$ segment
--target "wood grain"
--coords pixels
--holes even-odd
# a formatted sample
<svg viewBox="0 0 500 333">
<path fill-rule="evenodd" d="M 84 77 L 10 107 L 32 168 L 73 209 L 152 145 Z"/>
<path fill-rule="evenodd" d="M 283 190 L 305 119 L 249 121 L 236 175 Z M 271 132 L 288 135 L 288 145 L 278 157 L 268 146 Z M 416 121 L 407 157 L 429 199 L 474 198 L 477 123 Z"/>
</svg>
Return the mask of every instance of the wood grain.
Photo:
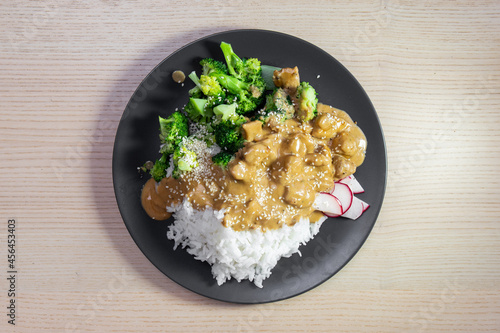
<svg viewBox="0 0 500 333">
<path fill-rule="evenodd" d="M 393 332 L 486 332 L 500 330 L 500 168 L 500 3 L 496 1 L 359 1 L 355 2 L 251 1 L 145 1 L 95 0 L 86 2 L 42 0 L 0 2 L 0 153 L 0 218 L 1 287 L 0 294 L 0 331 L 24 332 L 299 332 L 310 331 Z M 337 58 L 356 76 L 371 98 L 381 120 L 387 143 L 389 175 L 385 202 L 375 228 L 360 252 L 338 275 L 312 291 L 284 302 L 254 306 L 242 306 L 213 301 L 189 292 L 166 278 L 142 255 L 125 228 L 115 202 L 111 178 L 111 156 L 115 132 L 123 109 L 138 84 L 157 63 L 181 46 L 207 34 L 235 28 L 260 28 L 281 31 L 311 41 Z M 18 289 L 16 327 L 7 324 L 6 242 L 8 217 L 17 219 Z"/>
</svg>

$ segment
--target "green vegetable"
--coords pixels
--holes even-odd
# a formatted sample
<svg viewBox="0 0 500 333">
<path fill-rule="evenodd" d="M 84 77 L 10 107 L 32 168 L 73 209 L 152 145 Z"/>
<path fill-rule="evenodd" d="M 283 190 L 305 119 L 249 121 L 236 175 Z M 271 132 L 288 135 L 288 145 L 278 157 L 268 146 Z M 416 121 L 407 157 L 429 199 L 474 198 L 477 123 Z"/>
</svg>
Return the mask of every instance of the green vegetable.
<svg viewBox="0 0 500 333">
<path fill-rule="evenodd" d="M 187 114 L 190 119 L 195 122 L 203 123 L 207 122 L 209 118 L 213 115 L 211 109 L 206 107 L 208 100 L 204 99 L 195 98 L 191 97 L 188 103 L 184 108 L 184 110 Z"/>
<path fill-rule="evenodd" d="M 200 61 L 200 65 L 202 66 L 202 75 L 209 75 L 214 72 L 218 73 L 227 74 L 228 72 L 227 66 L 222 62 L 220 61 L 215 60 L 211 58 L 205 58 Z"/>
<path fill-rule="evenodd" d="M 166 170 L 169 166 L 169 154 L 163 154 L 160 159 L 156 160 L 156 161 L 153 166 L 149 171 L 150 175 L 154 178 L 156 182 L 158 182 L 166 176 Z"/>
<path fill-rule="evenodd" d="M 225 151 L 232 153 L 236 153 L 239 149 L 243 147 L 244 140 L 241 131 L 241 126 L 246 120 L 243 116 L 235 115 L 227 120 L 222 120 L 218 123 L 214 125 L 214 132 L 216 143 Z"/>
<path fill-rule="evenodd" d="M 205 97 L 202 92 L 200 88 L 197 86 L 194 87 L 188 91 L 190 97 L 197 98 L 201 99 Z"/>
<path fill-rule="evenodd" d="M 223 168 L 226 168 L 228 163 L 234 159 L 234 154 L 230 153 L 226 151 L 222 151 L 212 157 L 212 160 L 214 164 L 219 166 Z"/>
<path fill-rule="evenodd" d="M 250 95 L 246 93 L 241 93 L 236 96 L 236 102 L 238 106 L 237 109 L 237 113 L 240 114 L 246 114 L 253 111 L 257 109 L 258 107 L 262 102 L 264 98 L 263 94 L 258 98 L 253 97 Z"/>
<path fill-rule="evenodd" d="M 200 88 L 203 94 L 207 96 L 215 96 L 217 97 L 225 95 L 223 91 L 221 86 L 216 78 L 212 76 L 205 75 L 201 75 L 199 80 L 200 86 Z"/>
<path fill-rule="evenodd" d="M 229 44 L 225 42 L 221 42 L 220 47 L 224 55 L 224 56 L 227 66 L 229 74 L 230 74 L 235 77 L 239 77 L 240 76 L 242 71 L 243 71 L 243 62 L 241 58 L 235 54 L 232 48 L 231 44 Z"/>
<path fill-rule="evenodd" d="M 262 73 L 262 77 L 265 83 L 266 90 L 272 90 L 276 88 L 276 87 L 273 80 L 274 71 L 277 70 L 281 70 L 281 68 L 267 65 L 261 65 Z"/>
<path fill-rule="evenodd" d="M 143 171 L 148 171 L 155 180 L 159 181 L 166 176 L 166 170 L 169 166 L 171 157 L 173 162 L 172 177 L 178 178 L 185 172 L 191 171 L 198 166 L 199 162 L 195 152 L 190 144 L 195 140 L 203 141 L 209 146 L 216 144 L 223 150 L 211 158 L 213 163 L 225 168 L 232 159 L 237 151 L 244 146 L 244 142 L 241 125 L 249 119 L 242 115 L 254 112 L 263 106 L 265 99 L 264 92 L 275 88 L 272 78 L 274 70 L 279 68 L 268 66 L 262 66 L 260 61 L 255 58 L 241 58 L 235 54 L 230 44 L 224 42 L 220 45 L 225 61 L 219 61 L 212 58 L 205 58 L 200 61 L 201 69 L 200 76 L 194 71 L 187 76 L 193 81 L 195 86 L 189 90 L 189 100 L 182 113 L 178 111 L 166 119 L 159 117 L 160 127 L 160 137 L 162 145 L 160 151 L 162 155 L 154 164 L 150 162 L 142 167 Z M 271 114 L 278 115 L 284 120 L 294 116 L 293 106 L 283 90 L 275 90 L 272 95 L 267 98 L 266 105 L 258 115 L 264 122 Z M 310 105 L 304 100 L 311 94 L 304 88 L 302 98 L 306 107 Z M 190 129 L 192 133 L 188 137 Z"/>
<path fill-rule="evenodd" d="M 229 93 L 234 94 L 238 94 L 241 92 L 248 91 L 246 90 L 250 89 L 250 84 L 247 83 L 242 81 L 235 77 L 226 74 L 220 73 L 213 73 L 209 75 L 211 76 L 210 77 L 216 78 L 221 85 L 229 91 Z"/>
<path fill-rule="evenodd" d="M 293 118 L 295 110 L 290 97 L 282 88 L 276 88 L 273 93 L 266 96 L 266 103 L 265 108 L 259 111 L 256 118 L 264 122 L 265 122 L 272 116 L 278 117 L 279 120 L 283 122 L 288 119 Z"/>
<path fill-rule="evenodd" d="M 234 104 L 221 104 L 213 108 L 213 114 L 219 117 L 223 120 L 227 120 L 235 115 L 236 115 L 236 107 L 237 107 L 236 103 L 232 103 Z"/>
<path fill-rule="evenodd" d="M 212 114 L 210 110 L 215 106 L 224 102 L 226 97 L 226 91 L 222 87 L 216 77 L 209 76 L 205 75 L 201 75 L 199 80 L 201 91 L 206 97 L 207 103 L 204 105 L 205 111 L 209 117 Z"/>
<path fill-rule="evenodd" d="M 227 66 L 229 75 L 225 75 L 220 73 L 212 73 L 211 76 L 216 76 L 222 86 L 226 88 L 232 96 L 227 96 L 228 102 L 237 102 L 237 113 L 244 114 L 255 110 L 264 100 L 264 92 L 266 88 L 266 84 L 262 76 L 261 62 L 256 58 L 242 59 L 235 54 L 230 44 L 222 42 L 220 46 L 224 56 Z"/>
<path fill-rule="evenodd" d="M 212 115 L 212 109 L 213 107 L 226 101 L 226 93 L 216 76 L 201 75 L 199 78 L 194 70 L 187 76 L 197 85 L 189 91 L 191 98 L 185 109 L 190 119 L 195 122 L 207 122 Z M 217 71 L 213 71 L 212 75 L 224 75 Z"/>
<path fill-rule="evenodd" d="M 160 140 L 163 145 L 160 152 L 164 154 L 169 154 L 173 153 L 175 149 L 178 145 L 182 139 L 184 137 L 188 136 L 188 120 L 185 115 L 178 111 L 176 111 L 166 118 L 159 117 L 160 131 Z"/>
<path fill-rule="evenodd" d="M 261 61 L 256 58 L 249 58 L 247 59 L 243 59 L 242 78 L 246 81 L 252 82 L 257 79 L 262 78 L 262 74 Z"/>
<path fill-rule="evenodd" d="M 301 82 L 297 90 L 298 108 L 297 112 L 297 116 L 301 121 L 305 122 L 310 120 L 314 118 L 317 114 L 317 105 L 318 103 L 317 94 L 315 90 L 309 83 L 305 82 Z"/>
<path fill-rule="evenodd" d="M 195 152 L 185 147 L 186 146 L 182 144 L 176 148 L 173 155 L 174 169 L 171 175 L 175 178 L 179 178 L 182 173 L 185 172 L 192 171 L 198 164 L 197 156 Z"/>
</svg>

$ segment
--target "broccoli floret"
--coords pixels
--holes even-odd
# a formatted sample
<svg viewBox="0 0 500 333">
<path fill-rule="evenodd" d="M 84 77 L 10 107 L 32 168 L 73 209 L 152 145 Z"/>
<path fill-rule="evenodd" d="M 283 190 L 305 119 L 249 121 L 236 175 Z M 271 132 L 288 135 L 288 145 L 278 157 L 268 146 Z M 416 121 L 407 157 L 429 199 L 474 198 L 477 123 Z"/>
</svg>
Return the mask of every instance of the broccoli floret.
<svg viewBox="0 0 500 333">
<path fill-rule="evenodd" d="M 235 77 L 240 77 L 243 70 L 243 62 L 241 58 L 237 55 L 234 52 L 231 45 L 225 42 L 221 42 L 220 47 L 224 55 L 228 70 L 228 73 Z"/>
<path fill-rule="evenodd" d="M 160 140 L 162 144 L 160 151 L 162 155 L 160 159 L 156 160 L 153 166 L 149 166 L 149 174 L 158 182 L 166 176 L 166 170 L 169 166 L 169 160 L 170 154 L 174 152 L 177 149 L 183 138 L 187 137 L 189 133 L 188 120 L 186 116 L 177 110 L 167 118 L 159 117 L 160 131 Z"/>
<path fill-rule="evenodd" d="M 214 108 L 214 114 L 217 118 L 214 124 L 214 134 L 215 142 L 225 151 L 232 153 L 234 153 L 243 146 L 243 137 L 241 131 L 241 125 L 247 121 L 245 117 L 236 113 L 236 103 L 231 104 L 221 104 Z"/>
<path fill-rule="evenodd" d="M 230 44 L 223 42 L 220 45 L 222 51 L 226 62 L 229 74 L 233 76 L 246 82 L 253 83 L 258 80 L 262 80 L 262 75 L 261 62 L 256 58 L 241 59 L 238 55 L 236 55 Z"/>
<path fill-rule="evenodd" d="M 219 83 L 216 77 L 201 75 L 199 80 L 201 88 L 202 93 L 206 96 L 207 104 L 204 106 L 207 111 L 215 106 L 220 104 L 224 102 L 226 97 L 226 93 Z"/>
<path fill-rule="evenodd" d="M 173 155 L 174 168 L 172 173 L 172 177 L 178 178 L 183 174 L 181 173 L 191 171 L 198 166 L 198 162 L 197 157 L 195 152 L 186 148 L 182 143 L 181 145 L 176 148 Z"/>
<path fill-rule="evenodd" d="M 256 58 L 242 59 L 235 54 L 230 44 L 222 42 L 221 46 L 227 66 L 229 75 L 217 75 L 217 78 L 223 87 L 236 97 L 235 102 L 238 104 L 237 111 L 240 115 L 254 110 L 264 101 L 264 92 L 266 88 L 266 84 L 262 76 L 261 62 Z"/>
<path fill-rule="evenodd" d="M 226 102 L 230 103 L 235 102 L 237 105 L 237 114 L 244 114 L 255 110 L 263 101 L 264 98 L 265 82 L 260 87 L 247 83 L 229 75 L 219 74 L 215 73 L 210 76 L 216 77 L 220 84 L 229 91 L 229 95 L 226 96 Z"/>
<path fill-rule="evenodd" d="M 221 104 L 213 108 L 213 113 L 224 121 L 229 119 L 236 115 L 236 107 L 237 107 L 236 103 L 232 103 L 234 104 Z"/>
<path fill-rule="evenodd" d="M 246 67 L 247 73 L 243 81 L 250 83 L 250 92 L 252 93 L 252 97 L 259 98 L 263 93 L 266 89 L 266 82 L 262 76 L 262 72 L 261 68 L 260 63 L 256 58 L 255 60 L 258 65 L 258 71 L 254 66 L 250 67 Z M 253 59 L 249 59 L 244 63 L 254 63 Z"/>
<path fill-rule="evenodd" d="M 273 93 L 266 96 L 266 104 L 264 108 L 258 112 L 257 117 L 261 121 L 265 122 L 272 116 L 278 117 L 278 119 L 282 122 L 286 121 L 285 120 L 293 118 L 295 110 L 290 97 L 282 88 L 276 88 Z"/>
<path fill-rule="evenodd" d="M 248 93 L 240 94 L 238 99 L 238 103 L 242 104 L 238 109 L 238 113 L 243 114 L 254 110 L 262 104 L 265 100 L 265 85 L 264 80 L 257 85 L 252 84 L 249 88 Z"/>
<path fill-rule="evenodd" d="M 296 95 L 298 101 L 297 116 L 301 121 L 306 122 L 314 118 L 317 114 L 317 105 L 318 103 L 317 94 L 315 90 L 309 83 L 305 82 L 301 82 L 297 90 L 297 97 Z"/>
<path fill-rule="evenodd" d="M 195 71 L 192 71 L 188 76 L 198 88 L 200 88 L 201 91 L 201 86 L 199 80 L 199 78 Z"/>
<path fill-rule="evenodd" d="M 203 95 L 201 87 L 199 80 L 200 80 L 198 76 L 195 71 L 193 71 L 187 76 L 196 84 L 194 85 L 196 86 L 189 90 L 189 94 L 191 97 L 198 98 L 203 98 Z"/>
<path fill-rule="evenodd" d="M 261 70 L 262 72 L 261 65 L 261 61 L 256 58 L 249 58 L 243 60 L 243 76 L 247 78 L 252 79 L 255 77 L 261 76 Z"/>
<path fill-rule="evenodd" d="M 249 84 L 238 79 L 232 76 L 222 74 L 214 73 L 210 76 L 216 77 L 220 84 L 229 91 L 230 94 L 226 96 L 226 101 L 230 103 L 236 102 L 237 106 L 237 111 L 240 115 L 254 110 L 259 105 L 262 100 L 262 91 Z"/>
<path fill-rule="evenodd" d="M 185 115 L 178 111 L 176 111 L 166 118 L 159 117 L 160 131 L 160 138 L 162 145 L 160 152 L 166 154 L 173 153 L 175 149 L 178 145 L 182 139 L 184 137 L 188 136 L 188 120 Z"/>
<path fill-rule="evenodd" d="M 236 95 L 236 102 L 238 106 L 237 109 L 237 113 L 240 114 L 245 114 L 250 112 L 256 109 L 261 103 L 262 99 L 252 98 L 249 94 L 243 93 Z"/>
<path fill-rule="evenodd" d="M 262 74 L 261 62 L 255 58 L 250 58 L 243 61 L 244 66 L 243 71 L 242 79 L 246 82 L 250 83 L 252 89 L 251 91 L 254 95 L 258 90 L 258 96 L 253 97 L 259 97 L 266 89 L 266 82 L 263 77 Z"/>
<path fill-rule="evenodd" d="M 149 171 L 150 174 L 155 180 L 157 182 L 161 181 L 166 175 L 166 170 L 169 166 L 169 154 L 163 154 L 160 159 L 156 160 L 156 161 L 153 166 Z"/>
<path fill-rule="evenodd" d="M 195 139 L 200 141 L 204 141 L 207 145 L 207 147 L 212 147 L 215 143 L 215 138 L 213 132 L 213 125 L 210 123 L 192 123 L 190 129 L 191 133 L 190 134 L 190 138 Z"/>
<path fill-rule="evenodd" d="M 214 125 L 214 132 L 216 143 L 225 151 L 232 153 L 236 152 L 243 147 L 244 140 L 241 131 L 241 125 L 246 122 L 246 117 L 235 115 L 227 120 L 222 120 Z"/>
<path fill-rule="evenodd" d="M 216 78 L 220 85 L 227 89 L 231 94 L 238 94 L 245 91 L 249 90 L 251 85 L 250 84 L 240 80 L 237 78 L 230 75 L 219 73 L 213 73 L 209 76 Z"/>
<path fill-rule="evenodd" d="M 195 122 L 204 123 L 208 121 L 212 116 L 212 112 L 211 108 L 207 107 L 208 100 L 206 99 L 193 98 L 191 97 L 188 103 L 184 108 L 184 110 L 187 114 L 190 119 Z"/>
<path fill-rule="evenodd" d="M 222 73 L 223 74 L 227 74 L 228 70 L 226 65 L 223 62 L 215 60 L 211 58 L 205 58 L 200 61 L 200 65 L 202 66 L 202 74 L 205 75 L 209 75 L 214 72 Z"/>
<path fill-rule="evenodd" d="M 200 88 L 197 86 L 194 87 L 188 91 L 190 97 L 197 98 L 201 99 L 205 97 L 202 92 Z"/>
<path fill-rule="evenodd" d="M 220 104 L 226 103 L 227 99 L 225 94 L 221 96 L 211 96 L 205 97 L 207 101 L 207 104 L 205 105 L 205 109 L 207 109 L 210 115 L 211 114 L 212 116 L 213 112 L 210 111 L 216 106 Z"/>
<path fill-rule="evenodd" d="M 216 76 L 201 75 L 201 77 L 197 76 L 196 72 L 192 71 L 188 77 L 197 85 L 189 91 L 191 97 L 197 100 L 193 101 L 191 99 L 189 104 L 188 102 L 186 113 L 187 112 L 191 120 L 198 122 L 205 122 L 212 116 L 211 109 L 215 106 L 224 102 L 226 98 L 226 92 Z M 226 75 L 213 70 L 212 75 Z M 205 100 L 204 104 L 201 100 Z"/>
<path fill-rule="evenodd" d="M 193 82 L 196 86 L 189 90 L 189 92 L 190 96 L 196 98 L 204 98 L 204 91 L 202 90 L 210 91 L 210 82 L 205 79 L 204 78 L 204 83 L 202 87 L 201 77 L 200 79 L 194 70 L 188 76 Z"/>
<path fill-rule="evenodd" d="M 201 90 L 205 96 L 220 96 L 224 93 L 221 86 L 218 81 L 217 78 L 210 76 L 205 75 L 201 75 L 199 81 Z"/>
<path fill-rule="evenodd" d="M 219 166 L 223 168 L 226 168 L 229 162 L 230 162 L 234 159 L 235 155 L 226 151 L 222 151 L 212 157 L 212 160 L 214 164 Z"/>
<path fill-rule="evenodd" d="M 228 72 L 231 75 L 251 85 L 253 85 L 260 89 L 266 86 L 264 79 L 262 77 L 262 73 L 261 62 L 256 58 L 241 59 L 238 55 L 237 56 L 229 43 L 222 42 L 220 46 L 227 64 Z"/>
<path fill-rule="evenodd" d="M 190 95 L 195 94 L 199 94 L 199 92 L 206 96 L 216 97 L 222 100 L 225 96 L 225 93 L 222 88 L 217 75 L 226 75 L 222 73 L 217 71 L 212 72 L 213 76 L 211 75 L 201 75 L 199 78 L 194 70 L 188 77 L 194 82 L 196 86 L 190 90 Z"/>
<path fill-rule="evenodd" d="M 207 134 L 201 138 L 207 145 L 207 147 L 211 147 L 212 146 L 216 143 L 215 140 L 215 135 L 213 133 L 209 133 Z"/>
<path fill-rule="evenodd" d="M 248 120 L 244 116 L 240 115 L 235 111 L 237 111 L 236 104 L 235 103 L 231 104 L 223 104 L 219 105 L 214 108 L 214 114 L 218 117 L 214 123 L 214 131 L 216 125 L 220 122 L 227 122 L 231 124 L 236 126 L 240 126 Z"/>
</svg>

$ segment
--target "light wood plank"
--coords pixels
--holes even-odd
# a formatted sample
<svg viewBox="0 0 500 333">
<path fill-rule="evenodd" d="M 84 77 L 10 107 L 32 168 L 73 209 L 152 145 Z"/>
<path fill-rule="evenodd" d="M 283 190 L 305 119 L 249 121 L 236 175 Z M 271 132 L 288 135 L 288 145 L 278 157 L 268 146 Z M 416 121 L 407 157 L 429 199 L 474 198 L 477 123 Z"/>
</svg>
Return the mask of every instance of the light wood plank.
<svg viewBox="0 0 500 333">
<path fill-rule="evenodd" d="M 146 1 L 99 0 L 87 1 L 35 1 L 1 2 L 0 67 L 0 214 L 0 253 L 5 259 L 7 232 L 5 222 L 10 216 L 18 220 L 19 290 L 16 332 L 302 332 L 306 331 L 373 332 L 491 332 L 500 330 L 500 180 L 500 60 L 500 3 L 496 1 L 363 1 L 338 3 L 331 1 L 209 1 Z M 114 198 L 111 176 L 111 154 L 118 121 L 131 94 L 149 71 L 169 54 L 188 42 L 212 33 L 237 28 L 259 28 L 282 31 L 310 41 L 333 55 L 355 75 L 367 92 L 377 110 L 385 132 L 389 162 L 388 187 L 384 205 L 373 232 L 357 256 L 337 276 L 302 296 L 273 304 L 245 306 L 216 302 L 189 292 L 162 275 L 138 250 L 122 222 Z M 0 304 L 2 311 L 0 331 L 14 331 L 5 316 L 7 303 L 6 260 L 0 268 Z"/>
</svg>

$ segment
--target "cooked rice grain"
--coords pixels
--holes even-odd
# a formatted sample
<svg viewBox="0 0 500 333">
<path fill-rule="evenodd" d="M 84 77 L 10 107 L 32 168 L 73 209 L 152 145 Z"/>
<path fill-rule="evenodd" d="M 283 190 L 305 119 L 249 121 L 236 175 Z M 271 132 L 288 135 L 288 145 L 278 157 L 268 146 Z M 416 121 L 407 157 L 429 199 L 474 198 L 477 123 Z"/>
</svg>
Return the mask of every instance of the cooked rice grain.
<svg viewBox="0 0 500 333">
<path fill-rule="evenodd" d="M 175 222 L 169 226 L 167 237 L 175 242 L 174 250 L 180 245 L 198 260 L 205 261 L 211 265 L 213 275 L 219 286 L 234 277 L 238 282 L 247 279 L 262 289 L 262 282 L 271 275 L 271 271 L 281 257 L 289 257 L 299 251 L 299 246 L 306 243 L 317 234 L 326 217 L 315 223 L 310 223 L 308 219 L 302 219 L 292 227 L 285 225 L 279 229 L 263 232 L 259 230 L 241 231 L 235 231 L 231 228 L 227 228 L 222 225 L 223 211 L 215 211 L 209 208 L 202 211 L 193 209 L 189 201 L 184 200 L 183 204 L 176 208 L 174 214 Z"/>
</svg>

